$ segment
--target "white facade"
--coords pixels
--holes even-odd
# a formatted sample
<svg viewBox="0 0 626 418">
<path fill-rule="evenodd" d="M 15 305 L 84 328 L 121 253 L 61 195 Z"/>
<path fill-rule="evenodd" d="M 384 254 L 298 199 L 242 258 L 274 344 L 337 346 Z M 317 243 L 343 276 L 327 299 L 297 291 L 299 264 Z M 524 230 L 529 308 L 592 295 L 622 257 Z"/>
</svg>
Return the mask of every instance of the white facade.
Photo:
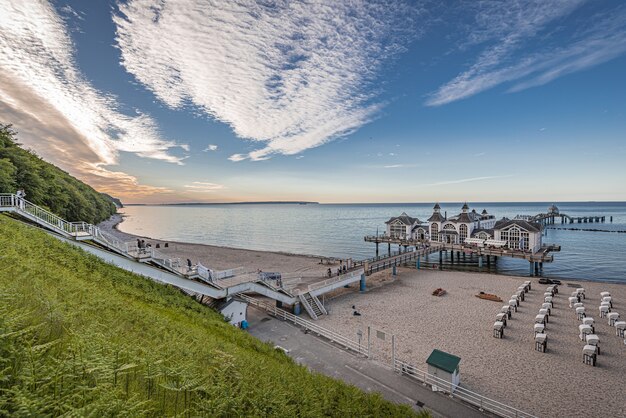
<svg viewBox="0 0 626 418">
<path fill-rule="evenodd" d="M 247 313 L 248 303 L 241 301 L 237 299 L 231 299 L 222 306 L 219 310 L 222 315 L 227 319 L 228 319 L 230 324 L 234 325 L 239 327 L 242 321 L 247 320 Z"/>
<path fill-rule="evenodd" d="M 467 203 L 463 205 L 461 214 L 448 218 L 441 215 L 439 205 L 435 204 L 433 215 L 429 219 L 429 225 L 431 241 L 442 242 L 450 244 L 455 244 L 464 243 L 466 239 L 474 236 L 475 231 L 492 229 L 496 222 L 495 216 L 489 215 L 485 210 L 481 215 L 474 211 L 470 212 Z"/>
</svg>

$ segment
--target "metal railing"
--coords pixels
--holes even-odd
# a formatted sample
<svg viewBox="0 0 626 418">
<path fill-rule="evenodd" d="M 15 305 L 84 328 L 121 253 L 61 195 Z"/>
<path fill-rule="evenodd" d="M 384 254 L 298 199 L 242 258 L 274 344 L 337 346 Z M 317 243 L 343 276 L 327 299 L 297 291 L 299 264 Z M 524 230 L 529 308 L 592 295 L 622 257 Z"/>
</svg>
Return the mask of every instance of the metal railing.
<svg viewBox="0 0 626 418">
<path fill-rule="evenodd" d="M 486 397 L 458 385 L 454 385 L 450 381 L 444 380 L 425 371 L 421 370 L 414 366 L 398 359 L 394 359 L 393 367 L 394 371 L 430 386 L 434 389 L 445 393 L 453 397 L 455 397 L 475 406 L 482 410 L 488 411 L 500 416 L 508 418 L 534 418 L 533 415 L 513 407 Z"/>
<path fill-rule="evenodd" d="M 322 327 L 310 321 L 308 321 L 266 302 L 244 295 L 239 295 L 251 305 L 263 310 L 276 318 L 291 322 L 299 326 L 303 327 L 305 331 L 309 331 L 325 338 L 361 355 L 368 356 L 367 346 L 364 346 L 360 343 L 328 329 Z"/>
</svg>

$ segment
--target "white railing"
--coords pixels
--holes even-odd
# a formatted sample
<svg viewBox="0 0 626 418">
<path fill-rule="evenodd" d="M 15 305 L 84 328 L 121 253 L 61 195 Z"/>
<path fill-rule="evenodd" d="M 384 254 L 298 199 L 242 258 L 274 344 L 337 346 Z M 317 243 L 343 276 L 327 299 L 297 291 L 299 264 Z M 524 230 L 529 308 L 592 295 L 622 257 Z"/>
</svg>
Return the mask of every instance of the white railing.
<svg viewBox="0 0 626 418">
<path fill-rule="evenodd" d="M 12 194 L 0 194 L 0 207 L 15 207 L 17 206 L 16 201 L 16 195 Z"/>
<path fill-rule="evenodd" d="M 274 317 L 288 321 L 302 327 L 306 330 L 314 333 L 325 338 L 361 355 L 368 356 L 368 352 L 367 347 L 342 335 L 328 329 L 322 327 L 310 321 L 305 320 L 282 309 L 278 308 L 273 304 L 258 300 L 242 294 L 238 295 L 246 300 L 249 304 L 258 308 L 262 309 Z"/>
<path fill-rule="evenodd" d="M 313 283 L 307 286 L 307 288 L 299 291 L 302 293 L 306 293 L 328 286 L 333 284 L 339 282 L 353 278 L 356 276 L 360 277 L 363 272 L 363 268 L 358 270 L 354 271 L 338 276 L 319 282 Z"/>
<path fill-rule="evenodd" d="M 434 389 L 445 393 L 478 407 L 481 411 L 485 410 L 506 418 L 533 418 L 534 416 L 528 413 L 494 400 L 442 379 L 427 372 L 419 369 L 412 365 L 394 358 L 394 371 L 430 386 Z"/>
<path fill-rule="evenodd" d="M 192 271 L 188 267 L 181 264 L 180 258 L 172 258 L 160 252 L 155 249 L 150 249 L 149 251 L 152 261 L 162 266 L 179 273 L 183 274 L 187 274 Z"/>
<path fill-rule="evenodd" d="M 238 275 L 245 274 L 246 272 L 245 268 L 243 267 L 237 267 L 239 268 L 235 268 L 226 270 L 218 271 L 213 273 L 213 278 L 218 280 L 223 279 L 224 279 Z"/>
</svg>

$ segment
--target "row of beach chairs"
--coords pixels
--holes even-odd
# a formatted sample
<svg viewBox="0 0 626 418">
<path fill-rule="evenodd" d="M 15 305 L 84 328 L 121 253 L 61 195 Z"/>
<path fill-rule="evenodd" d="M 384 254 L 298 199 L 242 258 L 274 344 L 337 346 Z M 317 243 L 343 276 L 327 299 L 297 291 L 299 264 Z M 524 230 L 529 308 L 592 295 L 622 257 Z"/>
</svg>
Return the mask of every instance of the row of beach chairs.
<svg viewBox="0 0 626 418">
<path fill-rule="evenodd" d="M 545 353 L 547 349 L 547 341 L 548 339 L 546 331 L 546 327 L 550 316 L 554 307 L 554 298 L 557 293 L 558 295 L 558 286 L 555 284 L 549 286 L 544 293 L 544 301 L 542 304 L 538 314 L 535 318 L 534 328 L 535 350 L 540 352 Z"/>
<path fill-rule="evenodd" d="M 517 288 L 516 293 L 512 295 L 507 305 L 504 305 L 496 316 L 496 320 L 493 326 L 493 337 L 498 338 L 504 338 L 504 330 L 507 325 L 507 320 L 512 319 L 512 313 L 516 312 L 521 302 L 525 300 L 525 294 L 531 290 L 531 281 L 527 281 Z"/>
</svg>

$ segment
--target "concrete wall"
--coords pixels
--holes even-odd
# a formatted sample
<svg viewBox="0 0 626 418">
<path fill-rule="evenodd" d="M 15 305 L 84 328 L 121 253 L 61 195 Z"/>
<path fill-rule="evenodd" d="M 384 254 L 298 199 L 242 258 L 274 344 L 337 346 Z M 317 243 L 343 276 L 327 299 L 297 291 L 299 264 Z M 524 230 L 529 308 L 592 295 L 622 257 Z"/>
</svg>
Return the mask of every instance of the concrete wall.
<svg viewBox="0 0 626 418">
<path fill-rule="evenodd" d="M 248 304 L 244 302 L 238 300 L 234 300 L 225 307 L 224 309 L 220 311 L 225 318 L 229 318 L 229 323 L 235 326 L 239 326 L 239 325 L 243 320 L 247 320 L 247 310 Z"/>
</svg>

